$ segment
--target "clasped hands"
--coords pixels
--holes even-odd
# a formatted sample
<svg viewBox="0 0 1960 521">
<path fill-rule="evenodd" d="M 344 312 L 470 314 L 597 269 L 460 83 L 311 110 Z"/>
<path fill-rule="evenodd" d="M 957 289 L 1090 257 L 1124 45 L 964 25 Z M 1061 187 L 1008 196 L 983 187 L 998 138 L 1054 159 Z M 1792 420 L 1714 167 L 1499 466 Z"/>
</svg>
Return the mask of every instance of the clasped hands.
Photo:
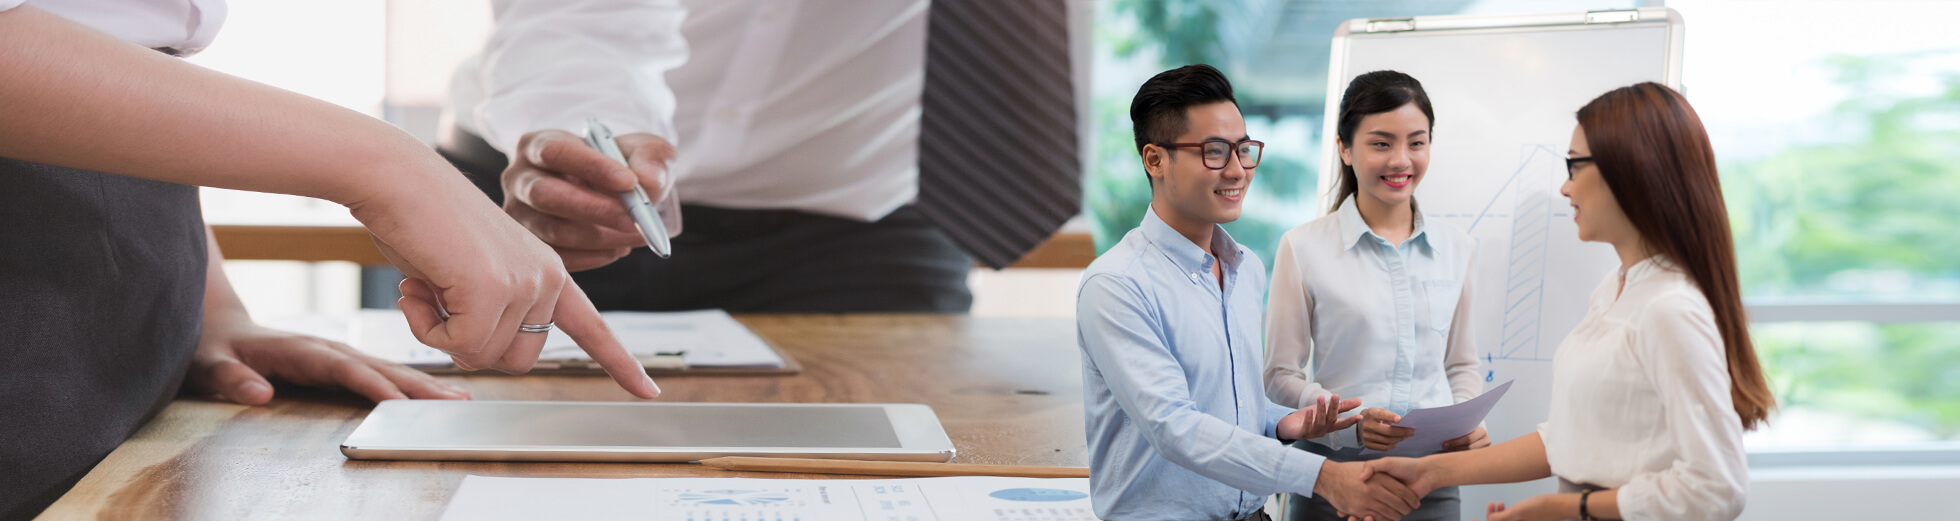
<svg viewBox="0 0 1960 521">
<path fill-rule="evenodd" d="M 1375 463 L 1388 460 L 1413 461 L 1406 457 L 1366 462 L 1324 462 L 1313 492 L 1353 519 L 1392 521 L 1399 519 L 1419 506 L 1421 498 L 1437 487 L 1417 470 L 1421 466 L 1399 463 L 1383 466 Z M 1364 446 L 1376 450 L 1390 450 L 1414 433 L 1413 429 L 1393 426 L 1401 420 L 1400 416 L 1383 409 L 1371 408 L 1345 418 L 1339 416 L 1360 406 L 1360 399 L 1341 400 L 1338 395 L 1319 397 L 1316 402 L 1282 418 L 1276 430 L 1279 437 L 1285 439 L 1305 439 L 1318 438 L 1360 424 L 1359 434 Z M 1488 447 L 1490 442 L 1482 427 L 1469 434 L 1444 443 L 1445 452 Z M 1493 515 L 1502 509 L 1501 505 L 1493 505 Z"/>
</svg>

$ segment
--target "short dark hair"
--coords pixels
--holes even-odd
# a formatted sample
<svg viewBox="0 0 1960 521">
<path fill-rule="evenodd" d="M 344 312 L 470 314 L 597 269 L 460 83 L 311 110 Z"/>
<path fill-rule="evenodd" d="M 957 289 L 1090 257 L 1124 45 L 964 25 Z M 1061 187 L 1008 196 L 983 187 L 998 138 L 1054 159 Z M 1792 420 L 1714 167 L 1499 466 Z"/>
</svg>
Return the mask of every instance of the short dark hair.
<svg viewBox="0 0 1960 521">
<path fill-rule="evenodd" d="M 1342 147 L 1351 148 L 1354 143 L 1354 135 L 1361 120 L 1367 116 L 1390 112 L 1412 103 L 1429 119 L 1432 138 L 1435 120 L 1433 108 L 1421 83 L 1409 75 L 1394 70 L 1377 70 L 1358 76 L 1351 81 L 1339 103 L 1336 132 Z M 1358 192 L 1358 180 L 1352 166 L 1344 164 L 1340 166 L 1342 172 L 1336 188 L 1338 194 L 1329 210 L 1338 209 L 1344 200 Z"/>
<path fill-rule="evenodd" d="M 1185 131 L 1189 122 L 1186 111 L 1188 107 L 1218 102 L 1231 102 L 1236 106 L 1231 84 L 1219 70 L 1206 64 L 1193 64 L 1159 73 L 1148 80 L 1140 87 L 1129 109 L 1136 146 L 1140 154 L 1146 145 L 1172 142 Z"/>
</svg>

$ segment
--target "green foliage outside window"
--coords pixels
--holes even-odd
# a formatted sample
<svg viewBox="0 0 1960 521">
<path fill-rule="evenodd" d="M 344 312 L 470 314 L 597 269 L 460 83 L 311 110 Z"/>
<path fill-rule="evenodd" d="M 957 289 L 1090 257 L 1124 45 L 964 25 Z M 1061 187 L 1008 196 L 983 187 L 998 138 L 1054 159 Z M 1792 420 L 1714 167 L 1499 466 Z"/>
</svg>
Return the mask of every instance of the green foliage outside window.
<svg viewBox="0 0 1960 521">
<path fill-rule="evenodd" d="M 1813 125 L 1849 134 L 1853 137 L 1830 143 L 1792 146 L 1764 159 L 1721 164 L 1737 244 L 1743 285 L 1749 297 L 1798 297 L 1811 296 L 1924 299 L 1960 297 L 1960 163 L 1960 70 L 1946 72 L 1936 93 L 1907 94 L 1899 92 L 1911 79 L 1914 64 L 1938 55 L 1918 54 L 1862 57 L 1837 56 L 1826 60 L 1840 86 L 1852 95 Z"/>
<path fill-rule="evenodd" d="M 1908 93 L 1927 60 L 1960 52 L 1861 57 L 1835 56 L 1825 61 L 1849 97 L 1814 124 L 1850 136 L 1827 143 L 1792 146 L 1762 159 L 1722 163 L 1725 194 L 1733 221 L 1743 284 L 1748 297 L 1826 297 L 1859 300 L 1951 300 L 1960 296 L 1960 158 L 1960 70 L 1938 76 L 1936 88 Z M 1786 407 L 1805 407 L 1856 418 L 1900 423 L 1926 431 L 1934 439 L 1960 439 L 1960 322 L 1890 324 L 1852 323 L 1763 324 L 1754 327 L 1754 338 L 1777 395 Z"/>
</svg>

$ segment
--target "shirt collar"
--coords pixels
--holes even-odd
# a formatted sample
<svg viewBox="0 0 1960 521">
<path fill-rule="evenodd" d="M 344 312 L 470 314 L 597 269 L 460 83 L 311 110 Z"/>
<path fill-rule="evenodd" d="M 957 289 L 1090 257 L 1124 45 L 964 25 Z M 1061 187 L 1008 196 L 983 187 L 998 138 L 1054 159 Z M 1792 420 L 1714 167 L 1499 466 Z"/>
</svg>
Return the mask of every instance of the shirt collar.
<svg viewBox="0 0 1960 521">
<path fill-rule="evenodd" d="M 1662 273 L 1682 271 L 1671 259 L 1664 254 L 1655 254 L 1631 266 L 1622 268 L 1622 280 L 1624 285 L 1630 286 Z"/>
<path fill-rule="evenodd" d="M 1183 271 L 1190 273 L 1209 272 L 1210 268 L 1205 251 L 1166 223 L 1155 213 L 1154 208 L 1148 208 L 1139 227 L 1145 238 L 1162 251 Z M 1212 249 L 1227 269 L 1236 269 L 1244 253 L 1243 249 L 1221 226 L 1214 224 L 1211 242 Z"/>
<path fill-rule="evenodd" d="M 1335 212 L 1337 214 L 1343 242 L 1348 248 L 1352 248 L 1366 238 L 1379 238 L 1372 231 L 1359 213 L 1354 196 L 1350 194 Z M 1413 217 L 1413 232 L 1405 244 L 1412 241 L 1421 244 L 1426 248 L 1430 246 L 1427 240 L 1425 220 L 1416 202 L 1411 201 Z"/>
</svg>

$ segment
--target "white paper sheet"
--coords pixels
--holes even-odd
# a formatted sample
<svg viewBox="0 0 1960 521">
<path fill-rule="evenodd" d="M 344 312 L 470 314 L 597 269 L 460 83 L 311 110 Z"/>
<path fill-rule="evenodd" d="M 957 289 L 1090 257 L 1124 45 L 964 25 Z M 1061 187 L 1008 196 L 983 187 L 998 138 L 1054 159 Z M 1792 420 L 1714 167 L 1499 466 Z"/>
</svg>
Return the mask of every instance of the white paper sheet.
<svg viewBox="0 0 1960 521">
<path fill-rule="evenodd" d="M 466 477 L 446 508 L 443 521 L 530 521 L 538 519 L 624 519 L 667 521 L 1090 521 L 1095 519 L 1088 494 L 1089 481 L 1084 478 L 1050 479 L 990 477 L 967 477 L 858 480 L 847 479 L 825 480 L 728 478 L 637 478 L 625 479 Z"/>
<path fill-rule="evenodd" d="M 628 351 L 638 356 L 680 352 L 687 365 L 697 367 L 783 367 L 784 361 L 762 339 L 722 310 L 700 310 L 680 312 L 603 312 L 602 317 Z M 365 310 L 352 315 L 306 316 L 270 321 L 272 326 L 343 342 L 370 354 L 412 366 L 446 366 L 451 362 L 448 355 L 422 344 L 415 339 L 404 316 L 398 311 Z M 588 356 L 562 330 L 552 329 L 539 359 L 589 360 Z"/>
<path fill-rule="evenodd" d="M 1382 454 L 1414 457 L 1439 452 L 1443 443 L 1473 432 L 1510 387 L 1513 381 L 1508 381 L 1477 397 L 1454 405 L 1409 411 L 1396 426 L 1414 429 L 1413 435 L 1397 444 L 1391 451 L 1363 450 L 1364 455 Z"/>
</svg>

